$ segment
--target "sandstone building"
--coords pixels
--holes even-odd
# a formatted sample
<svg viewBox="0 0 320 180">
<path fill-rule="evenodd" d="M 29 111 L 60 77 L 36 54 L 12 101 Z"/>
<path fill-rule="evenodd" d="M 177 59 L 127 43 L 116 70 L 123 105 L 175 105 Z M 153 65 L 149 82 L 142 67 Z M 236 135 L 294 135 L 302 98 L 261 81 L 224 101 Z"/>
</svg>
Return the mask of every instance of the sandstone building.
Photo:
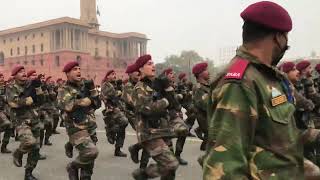
<svg viewBox="0 0 320 180">
<path fill-rule="evenodd" d="M 56 78 L 61 77 L 65 78 L 61 68 L 70 60 L 75 60 L 79 62 L 82 70 L 83 76 L 90 78 L 96 77 L 96 83 L 100 82 L 107 70 L 112 68 L 115 69 L 119 77 L 125 77 L 124 71 L 127 65 L 132 63 L 135 59 L 141 55 L 146 54 L 148 38 L 144 34 L 132 32 L 119 34 L 99 30 L 99 25 L 97 17 L 96 0 L 80 0 L 81 6 L 81 15 L 80 19 L 65 17 L 50 20 L 42 22 L 0 31 L 0 72 L 4 73 L 6 78 L 9 78 L 11 69 L 17 64 L 24 65 L 27 69 L 36 69 L 38 73 L 44 73 L 52 76 Z"/>
</svg>

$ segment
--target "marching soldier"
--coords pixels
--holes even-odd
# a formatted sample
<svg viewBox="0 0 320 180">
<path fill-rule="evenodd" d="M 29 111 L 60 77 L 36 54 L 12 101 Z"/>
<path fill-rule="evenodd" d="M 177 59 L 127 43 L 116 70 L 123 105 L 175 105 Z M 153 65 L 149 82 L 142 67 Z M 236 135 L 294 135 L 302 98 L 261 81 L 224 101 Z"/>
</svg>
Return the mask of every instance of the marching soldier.
<svg viewBox="0 0 320 180">
<path fill-rule="evenodd" d="M 192 68 L 192 73 L 193 73 L 197 81 L 197 83 L 193 89 L 193 102 L 195 109 L 196 113 L 196 118 L 199 125 L 197 135 L 201 137 L 198 137 L 203 140 L 203 141 L 200 147 L 200 150 L 204 151 L 206 148 L 207 141 L 208 137 L 208 133 L 207 110 L 208 92 L 209 94 L 210 88 L 209 83 L 210 75 L 207 68 L 208 64 L 205 62 L 197 64 Z"/>
<path fill-rule="evenodd" d="M 125 130 L 128 124 L 128 120 L 123 111 L 123 105 L 120 100 L 122 93 L 117 87 L 116 80 L 116 74 L 114 70 L 109 70 L 105 77 L 105 81 L 102 85 L 101 94 L 106 109 L 103 111 L 105 124 L 106 124 L 106 133 L 108 140 L 110 144 L 115 144 L 115 150 L 114 155 L 120 157 L 126 157 L 127 155 L 120 150 L 123 146 L 125 138 Z"/>
<path fill-rule="evenodd" d="M 70 143 L 79 151 L 78 157 L 67 165 L 67 170 L 70 180 L 79 180 L 79 168 L 80 170 L 80 176 L 81 180 L 90 180 L 93 173 L 94 163 L 98 155 L 98 150 L 94 143 L 91 139 L 88 129 L 92 121 L 96 122 L 95 121 L 95 117 L 93 112 L 101 106 L 98 94 L 94 87 L 95 87 L 93 81 L 81 81 L 81 71 L 78 63 L 73 61 L 65 64 L 63 71 L 66 75 L 68 80 L 67 81 L 63 88 L 59 89 L 58 96 L 58 104 L 59 108 L 63 110 L 66 115 L 65 124 Z"/>
<path fill-rule="evenodd" d="M 297 129 L 294 116 L 295 108 L 295 99 L 288 78 L 278 71 L 275 67 L 282 58 L 288 48 L 288 33 L 292 28 L 292 21 L 287 11 L 279 5 L 272 2 L 264 1 L 250 5 L 240 14 L 244 20 L 243 31 L 243 44 L 237 51 L 236 57 L 232 60 L 226 70 L 219 75 L 212 84 L 208 106 L 208 128 L 209 140 L 207 153 L 203 166 L 203 180 L 220 179 L 304 179 L 302 139 L 306 142 L 319 141 L 319 131 L 311 130 L 315 133 L 303 133 L 301 138 L 301 132 Z"/>
<path fill-rule="evenodd" d="M 4 77 L 2 73 L 0 73 L 0 135 L 2 131 L 3 133 L 4 131 L 1 148 L 1 153 L 7 154 L 12 152 L 6 148 L 9 143 L 10 138 L 12 133 L 13 133 L 12 126 L 12 125 L 8 117 L 10 115 L 5 112 L 6 105 L 7 103 L 5 95 L 6 89 L 6 85 L 4 79 Z M 1 144 L 1 140 L 0 142 Z"/>
<path fill-rule="evenodd" d="M 14 82 L 7 87 L 6 91 L 6 95 L 8 103 L 11 109 L 10 111 L 11 113 L 12 122 L 14 122 L 20 143 L 20 145 L 13 154 L 13 162 L 15 166 L 20 167 L 22 166 L 22 159 L 24 154 L 28 154 L 27 162 L 25 168 L 25 180 L 36 180 L 32 173 L 37 164 L 39 157 L 40 133 L 39 120 L 33 104 L 37 101 L 37 95 L 41 95 L 43 93 L 40 87 L 40 82 L 36 80 L 27 82 L 27 79 L 24 67 L 22 66 L 16 66 L 12 71 L 12 76 L 14 76 Z"/>
<path fill-rule="evenodd" d="M 150 55 L 143 55 L 135 63 L 141 74 L 141 80 L 136 85 L 133 92 L 133 100 L 138 122 L 136 128 L 137 132 L 138 142 L 142 145 L 143 149 L 147 151 L 156 163 L 150 165 L 144 169 L 138 169 L 133 172 L 133 177 L 138 180 L 142 180 L 161 176 L 161 179 L 166 179 L 171 180 L 175 179 L 175 172 L 179 164 L 174 154 L 170 149 L 165 141 L 165 139 L 175 136 L 171 128 L 166 127 L 162 127 L 162 121 L 168 122 L 168 113 L 167 109 L 170 105 L 168 100 L 165 98 L 160 96 L 153 88 L 153 80 L 155 77 L 155 67 Z"/>
</svg>

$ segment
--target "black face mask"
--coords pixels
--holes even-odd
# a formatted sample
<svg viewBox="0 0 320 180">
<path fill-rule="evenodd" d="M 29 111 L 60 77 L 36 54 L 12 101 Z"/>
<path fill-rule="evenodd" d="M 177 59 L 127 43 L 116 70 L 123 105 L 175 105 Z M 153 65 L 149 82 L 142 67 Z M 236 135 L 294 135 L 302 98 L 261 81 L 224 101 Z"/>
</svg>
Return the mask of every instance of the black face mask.
<svg viewBox="0 0 320 180">
<path fill-rule="evenodd" d="M 274 57 L 273 58 L 271 65 L 274 66 L 276 66 L 280 61 L 282 59 L 286 52 L 286 51 L 291 47 L 286 44 L 284 48 L 282 48 L 279 42 L 275 39 L 277 43 L 278 46 L 281 50 L 278 56 Z M 288 42 L 287 38 L 286 37 L 285 35 L 285 37 L 287 41 Z"/>
</svg>

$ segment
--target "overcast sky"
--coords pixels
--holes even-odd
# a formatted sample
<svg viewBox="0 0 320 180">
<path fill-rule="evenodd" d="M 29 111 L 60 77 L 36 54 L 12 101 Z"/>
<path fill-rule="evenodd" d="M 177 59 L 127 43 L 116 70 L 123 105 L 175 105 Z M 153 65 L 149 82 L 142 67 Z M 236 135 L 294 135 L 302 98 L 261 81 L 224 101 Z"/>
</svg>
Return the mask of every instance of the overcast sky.
<svg viewBox="0 0 320 180">
<path fill-rule="evenodd" d="M 167 56 L 171 54 L 177 54 L 184 50 L 195 50 L 201 55 L 218 61 L 219 57 L 219 49 L 241 45 L 241 27 L 243 22 L 239 15 L 243 9 L 257 0 L 145 0 L 97 0 L 101 15 L 99 21 L 101 25 L 100 29 L 103 30 L 117 33 L 124 32 L 138 32 L 145 33 L 151 40 L 148 45 L 148 52 L 152 54 L 154 58 L 157 62 L 161 62 Z M 80 0 L 1 0 L 0 11 L 1 20 L 0 25 L 0 30 L 65 16 L 80 18 Z M 309 56 L 313 50 L 320 56 L 320 38 L 319 34 L 320 30 L 320 1 L 316 0 L 273 0 L 282 5 L 289 11 L 294 23 L 293 30 L 289 36 L 289 45 L 292 47 L 286 56 L 287 58 Z"/>
</svg>

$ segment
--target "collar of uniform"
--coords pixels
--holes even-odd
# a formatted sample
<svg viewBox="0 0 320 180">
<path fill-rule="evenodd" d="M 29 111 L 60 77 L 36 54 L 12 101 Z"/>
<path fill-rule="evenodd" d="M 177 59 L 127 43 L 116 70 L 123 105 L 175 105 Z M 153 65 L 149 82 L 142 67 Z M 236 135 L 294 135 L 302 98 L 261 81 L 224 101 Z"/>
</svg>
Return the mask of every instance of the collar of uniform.
<svg viewBox="0 0 320 180">
<path fill-rule="evenodd" d="M 251 63 L 263 70 L 268 72 L 268 73 L 272 74 L 278 78 L 281 79 L 283 79 L 283 74 L 278 70 L 274 67 L 264 64 L 259 61 L 257 57 L 249 53 L 247 49 L 243 46 L 240 46 L 237 50 L 236 55 L 239 57 L 243 58 L 247 60 Z"/>
</svg>

